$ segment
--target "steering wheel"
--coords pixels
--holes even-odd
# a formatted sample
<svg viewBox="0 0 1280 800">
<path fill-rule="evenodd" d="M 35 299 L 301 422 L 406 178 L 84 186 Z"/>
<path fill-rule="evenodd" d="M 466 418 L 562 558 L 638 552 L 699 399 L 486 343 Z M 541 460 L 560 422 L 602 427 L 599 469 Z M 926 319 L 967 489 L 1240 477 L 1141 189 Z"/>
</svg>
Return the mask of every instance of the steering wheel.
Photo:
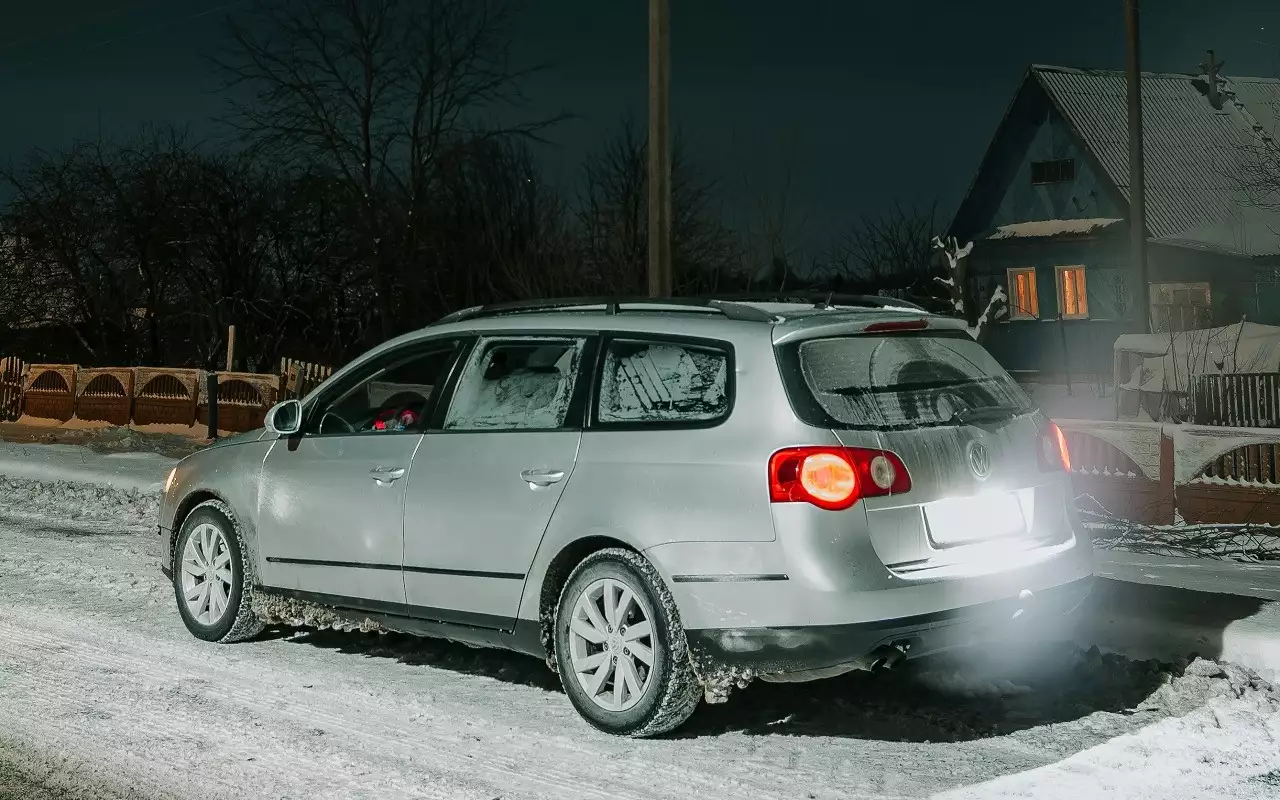
<svg viewBox="0 0 1280 800">
<path fill-rule="evenodd" d="M 335 432 L 325 430 L 326 423 L 331 419 L 339 423 L 342 429 L 338 432 L 355 433 L 354 427 L 348 422 L 340 416 L 331 410 L 327 410 L 322 416 L 318 428 L 318 433 Z"/>
</svg>

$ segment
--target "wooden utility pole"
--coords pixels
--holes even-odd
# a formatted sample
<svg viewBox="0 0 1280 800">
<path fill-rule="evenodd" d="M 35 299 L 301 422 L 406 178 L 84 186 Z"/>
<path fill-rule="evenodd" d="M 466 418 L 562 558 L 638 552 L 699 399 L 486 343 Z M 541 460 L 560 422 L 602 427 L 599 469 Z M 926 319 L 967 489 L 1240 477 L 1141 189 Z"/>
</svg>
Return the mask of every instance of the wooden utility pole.
<svg viewBox="0 0 1280 800">
<path fill-rule="evenodd" d="M 1150 333 L 1150 295 L 1146 257 L 1145 190 L 1142 105 L 1141 107 L 1141 66 L 1139 0 L 1124 0 L 1126 31 L 1126 71 L 1128 104 L 1129 168 L 1129 215 L 1130 259 L 1136 285 L 1133 310 L 1135 325 L 1140 333 Z"/>
<path fill-rule="evenodd" d="M 669 120 L 669 0 L 649 0 L 649 122 L 648 145 L 648 283 L 650 297 L 670 297 L 673 292 L 671 253 L 671 162 Z"/>
<path fill-rule="evenodd" d="M 234 371 L 235 330 L 235 326 L 231 324 L 228 328 L 227 339 L 226 362 L 226 371 L 230 372 Z"/>
</svg>

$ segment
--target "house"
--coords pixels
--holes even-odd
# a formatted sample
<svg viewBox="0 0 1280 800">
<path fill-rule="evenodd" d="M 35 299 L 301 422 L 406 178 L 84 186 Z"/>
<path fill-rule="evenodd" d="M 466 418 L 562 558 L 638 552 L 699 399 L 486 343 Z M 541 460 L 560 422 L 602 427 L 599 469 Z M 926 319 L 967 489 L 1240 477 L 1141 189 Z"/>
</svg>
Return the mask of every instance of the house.
<svg viewBox="0 0 1280 800">
<path fill-rule="evenodd" d="M 997 286 L 1004 286 L 1010 298 L 1008 319 L 991 327 L 986 344 L 1006 368 L 1076 377 L 1110 373 L 1112 344 L 1119 334 L 1133 332 L 1133 302 L 1149 302 L 1153 329 L 1171 331 L 1238 322 L 1242 315 L 1255 322 L 1280 324 L 1280 80 L 1222 76 L 1210 56 L 1207 74 L 1142 74 L 1146 180 L 1148 287 L 1138 287 L 1129 259 L 1127 93 L 1124 72 L 1033 65 L 1024 77 L 951 224 L 950 235 L 975 244 L 967 268 L 979 309 Z"/>
</svg>

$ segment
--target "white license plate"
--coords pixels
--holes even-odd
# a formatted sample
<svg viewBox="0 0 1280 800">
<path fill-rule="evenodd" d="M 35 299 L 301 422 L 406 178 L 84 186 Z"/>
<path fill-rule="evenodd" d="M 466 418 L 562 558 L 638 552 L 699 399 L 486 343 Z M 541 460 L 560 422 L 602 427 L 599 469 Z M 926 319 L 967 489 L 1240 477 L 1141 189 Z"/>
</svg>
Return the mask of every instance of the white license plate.
<svg viewBox="0 0 1280 800">
<path fill-rule="evenodd" d="M 949 499 L 928 504 L 925 511 L 931 537 L 938 545 L 952 545 L 1022 534 L 1026 532 L 1027 524 L 1021 504 L 1015 494 L 1006 492 Z"/>
</svg>

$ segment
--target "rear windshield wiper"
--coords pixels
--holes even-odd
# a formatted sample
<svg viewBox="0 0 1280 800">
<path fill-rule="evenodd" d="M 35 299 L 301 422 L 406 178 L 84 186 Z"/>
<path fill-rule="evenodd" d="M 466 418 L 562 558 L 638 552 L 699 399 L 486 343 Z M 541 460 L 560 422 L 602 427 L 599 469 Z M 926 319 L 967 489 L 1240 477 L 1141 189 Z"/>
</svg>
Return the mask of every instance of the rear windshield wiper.
<svg viewBox="0 0 1280 800">
<path fill-rule="evenodd" d="M 967 408 L 954 412 L 948 420 L 948 423 L 954 423 L 967 424 L 977 422 L 984 422 L 1001 421 L 1028 412 L 1025 407 L 1010 405 L 994 405 L 990 406 Z"/>
</svg>

